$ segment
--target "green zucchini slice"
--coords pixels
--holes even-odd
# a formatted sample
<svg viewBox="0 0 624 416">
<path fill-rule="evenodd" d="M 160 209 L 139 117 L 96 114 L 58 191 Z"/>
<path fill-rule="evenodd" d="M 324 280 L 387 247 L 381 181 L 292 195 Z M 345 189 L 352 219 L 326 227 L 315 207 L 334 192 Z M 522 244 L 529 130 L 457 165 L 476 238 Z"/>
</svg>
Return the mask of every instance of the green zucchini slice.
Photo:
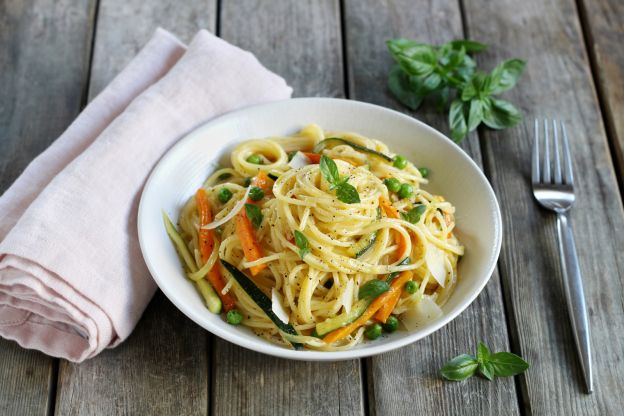
<svg viewBox="0 0 624 416">
<path fill-rule="evenodd" d="M 356 150 L 381 158 L 388 162 L 393 162 L 393 159 L 389 156 L 375 150 L 367 148 L 363 146 L 349 141 L 341 138 L 334 138 L 336 137 L 323 140 L 316 145 L 314 149 L 314 153 L 319 153 L 325 148 L 329 146 L 333 147 L 333 146 L 342 144 L 347 145 L 351 147 Z"/>
<path fill-rule="evenodd" d="M 360 238 L 358 242 L 348 248 L 347 251 L 351 256 L 351 257 L 358 258 L 362 256 L 368 250 L 373 246 L 377 238 L 378 231 L 374 231 Z"/>
</svg>

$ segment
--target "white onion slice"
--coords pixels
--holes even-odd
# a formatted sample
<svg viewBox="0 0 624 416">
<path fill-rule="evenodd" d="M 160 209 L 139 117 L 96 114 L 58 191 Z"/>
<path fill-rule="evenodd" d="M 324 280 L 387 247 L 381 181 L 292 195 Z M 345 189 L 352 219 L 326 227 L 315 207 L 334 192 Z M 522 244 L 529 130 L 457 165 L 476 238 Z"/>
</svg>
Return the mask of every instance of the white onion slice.
<svg viewBox="0 0 624 416">
<path fill-rule="evenodd" d="M 349 313 L 351 309 L 353 301 L 354 284 L 353 280 L 349 279 L 346 284 L 345 289 L 342 294 L 341 299 L 342 304 L 346 312 Z"/>
<path fill-rule="evenodd" d="M 407 330 L 412 331 L 433 321 L 441 317 L 443 313 L 440 307 L 428 296 L 423 296 L 416 306 L 412 308 L 400 315 L 400 319 Z"/>
<path fill-rule="evenodd" d="M 292 159 L 288 163 L 289 166 L 294 169 L 298 169 L 308 165 L 310 164 L 310 160 L 309 159 L 306 155 L 299 151 L 297 151 L 294 155 Z"/>
<path fill-rule="evenodd" d="M 289 322 L 289 316 L 281 302 L 278 294 L 276 288 L 272 288 L 272 310 L 275 314 L 283 323 L 288 324 Z"/>
<path fill-rule="evenodd" d="M 434 278 L 442 288 L 443 286 L 444 288 L 447 272 L 445 264 L 445 256 L 444 252 L 433 244 L 428 243 L 426 249 L 425 260 L 428 268 Z"/>
<path fill-rule="evenodd" d="M 251 189 L 250 185 L 246 190 L 246 191 L 242 198 L 238 201 L 231 211 L 224 217 L 219 220 L 213 222 L 206 225 L 202 226 L 202 229 L 214 229 L 227 222 L 233 218 L 244 206 L 247 201 Z"/>
</svg>

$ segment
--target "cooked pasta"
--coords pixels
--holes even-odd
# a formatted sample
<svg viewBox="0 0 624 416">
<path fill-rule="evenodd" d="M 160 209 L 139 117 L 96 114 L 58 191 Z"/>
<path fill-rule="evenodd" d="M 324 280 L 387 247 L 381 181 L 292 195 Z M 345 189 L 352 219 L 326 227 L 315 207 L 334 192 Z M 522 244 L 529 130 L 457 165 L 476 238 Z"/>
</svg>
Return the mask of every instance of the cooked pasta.
<svg viewBox="0 0 624 416">
<path fill-rule="evenodd" d="M 241 323 L 266 339 L 286 345 L 326 351 L 352 348 L 364 340 L 378 338 L 381 324 L 386 332 L 393 332 L 400 321 L 408 330 L 438 317 L 457 280 L 457 262 L 465 251 L 453 233 L 455 208 L 441 196 L 431 194 L 423 189 L 428 171 L 415 166 L 400 155 L 394 155 L 383 142 L 353 133 L 323 131 L 318 125 L 309 125 L 293 136 L 249 140 L 241 143 L 231 152 L 231 166 L 215 171 L 181 210 L 178 222 L 182 244 L 177 245 L 188 275 L 205 297 L 211 312 L 225 311 L 227 321 L 233 324 Z"/>
</svg>

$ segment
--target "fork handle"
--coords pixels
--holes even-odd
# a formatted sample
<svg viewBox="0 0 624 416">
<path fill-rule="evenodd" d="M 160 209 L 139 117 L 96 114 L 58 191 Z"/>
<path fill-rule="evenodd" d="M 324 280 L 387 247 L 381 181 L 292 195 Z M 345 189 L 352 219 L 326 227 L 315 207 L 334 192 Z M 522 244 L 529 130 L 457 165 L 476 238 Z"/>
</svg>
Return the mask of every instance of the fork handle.
<svg viewBox="0 0 624 416">
<path fill-rule="evenodd" d="M 592 367 L 590 351 L 590 337 L 588 319 L 580 268 L 577 254 L 575 242 L 569 217 L 564 212 L 557 215 L 557 226 L 561 266 L 565 290 L 566 299 L 575 341 L 587 389 L 587 393 L 591 393 L 593 389 L 592 374 Z"/>
</svg>

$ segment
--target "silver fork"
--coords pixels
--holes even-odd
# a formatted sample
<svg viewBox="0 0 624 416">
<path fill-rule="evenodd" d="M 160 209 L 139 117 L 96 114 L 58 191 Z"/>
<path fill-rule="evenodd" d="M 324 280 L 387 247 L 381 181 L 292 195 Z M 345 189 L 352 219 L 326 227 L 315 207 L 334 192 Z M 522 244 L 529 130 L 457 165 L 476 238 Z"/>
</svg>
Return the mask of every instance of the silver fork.
<svg viewBox="0 0 624 416">
<path fill-rule="evenodd" d="M 535 123 L 535 134 L 532 158 L 532 185 L 534 197 L 543 207 L 553 211 L 557 214 L 557 225 L 560 260 L 567 304 L 576 345 L 586 385 L 587 393 L 591 393 L 593 389 L 592 376 L 592 368 L 590 350 L 590 337 L 586 306 L 581 275 L 572 228 L 567 213 L 575 201 L 573 174 L 567 134 L 564 123 L 560 123 L 563 140 L 561 145 L 556 121 L 552 120 L 553 158 L 550 157 L 549 123 L 546 119 L 543 124 L 544 140 L 544 147 L 540 146 L 540 123 L 536 118 Z M 543 148 L 543 161 L 540 163 L 540 152 Z M 563 153 L 563 168 L 561 160 L 560 153 Z"/>
</svg>

